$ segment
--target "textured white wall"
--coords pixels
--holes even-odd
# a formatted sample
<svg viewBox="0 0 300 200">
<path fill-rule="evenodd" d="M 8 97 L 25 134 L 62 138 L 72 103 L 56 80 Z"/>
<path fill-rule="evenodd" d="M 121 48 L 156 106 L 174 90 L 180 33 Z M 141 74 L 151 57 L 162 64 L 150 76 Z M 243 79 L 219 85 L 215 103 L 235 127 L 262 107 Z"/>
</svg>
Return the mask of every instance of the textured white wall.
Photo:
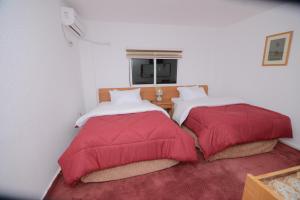
<svg viewBox="0 0 300 200">
<path fill-rule="evenodd" d="M 82 77 L 83 82 L 85 106 L 86 110 L 93 108 L 97 103 L 97 89 L 101 87 L 129 87 L 129 62 L 126 56 L 126 48 L 154 49 L 182 49 L 184 58 L 179 61 L 178 70 L 178 84 L 211 84 L 213 80 L 213 66 L 211 65 L 212 49 L 213 36 L 214 30 L 205 28 L 185 27 L 156 25 L 113 23 L 102 23 L 91 21 L 86 21 L 88 38 L 103 42 L 110 42 L 111 46 L 101 46 L 92 44 L 85 42 L 80 42 L 80 50 Z"/>
<path fill-rule="evenodd" d="M 300 92 L 300 81 L 299 77 L 300 73 L 300 58 L 299 54 L 300 50 L 300 5 L 284 5 L 274 9 L 218 31 L 219 35 L 216 38 L 214 64 L 216 68 L 216 83 L 218 87 L 215 89 L 217 94 L 221 95 L 242 97 L 251 103 L 281 112 L 291 117 L 293 125 L 294 139 L 285 141 L 300 149 Z M 261 67 L 262 59 L 264 48 L 265 36 L 291 30 L 295 31 L 292 43 L 288 67 Z"/>
<path fill-rule="evenodd" d="M 41 198 L 50 183 L 58 168 L 57 160 L 74 135 L 73 123 L 83 109 L 78 49 L 75 47 L 71 48 L 67 46 L 61 31 L 60 20 L 60 4 L 58 0 L 45 1 L 33 0 L 24 1 L 12 0 L 2 1 L 0 3 L 0 100 L 1 104 L 0 121 L 0 156 L 1 160 L 0 171 L 0 197 L 4 195 L 34 199 Z"/>
</svg>

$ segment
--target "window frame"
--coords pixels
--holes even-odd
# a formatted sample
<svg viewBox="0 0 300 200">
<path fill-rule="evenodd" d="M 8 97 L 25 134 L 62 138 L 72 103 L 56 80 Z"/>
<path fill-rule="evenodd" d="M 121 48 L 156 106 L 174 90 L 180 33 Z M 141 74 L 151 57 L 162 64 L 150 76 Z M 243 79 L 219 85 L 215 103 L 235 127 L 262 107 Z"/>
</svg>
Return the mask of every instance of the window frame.
<svg viewBox="0 0 300 200">
<path fill-rule="evenodd" d="M 155 58 L 143 57 L 133 57 L 129 58 L 129 74 L 130 78 L 129 83 L 130 81 L 130 86 L 141 87 L 145 87 L 162 86 L 174 86 L 178 84 L 178 74 L 179 58 L 161 58 L 153 57 Z M 153 59 L 154 67 L 153 84 L 133 84 L 132 69 L 132 59 Z M 157 84 L 157 73 L 156 75 L 157 67 L 157 59 L 168 59 L 177 60 L 176 75 L 176 83 L 171 83 L 163 84 L 161 83 Z"/>
</svg>

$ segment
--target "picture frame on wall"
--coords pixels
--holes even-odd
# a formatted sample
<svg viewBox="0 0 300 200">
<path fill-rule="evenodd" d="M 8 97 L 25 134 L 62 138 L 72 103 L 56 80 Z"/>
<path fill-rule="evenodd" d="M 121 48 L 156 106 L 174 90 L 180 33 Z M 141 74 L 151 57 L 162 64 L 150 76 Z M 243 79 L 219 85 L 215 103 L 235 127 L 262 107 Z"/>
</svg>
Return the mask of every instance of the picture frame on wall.
<svg viewBox="0 0 300 200">
<path fill-rule="evenodd" d="M 262 65 L 265 66 L 287 66 L 288 62 L 291 44 L 292 41 L 293 31 L 288 31 L 290 32 L 286 32 L 270 35 L 266 37 L 265 42 L 264 52 Z"/>
</svg>

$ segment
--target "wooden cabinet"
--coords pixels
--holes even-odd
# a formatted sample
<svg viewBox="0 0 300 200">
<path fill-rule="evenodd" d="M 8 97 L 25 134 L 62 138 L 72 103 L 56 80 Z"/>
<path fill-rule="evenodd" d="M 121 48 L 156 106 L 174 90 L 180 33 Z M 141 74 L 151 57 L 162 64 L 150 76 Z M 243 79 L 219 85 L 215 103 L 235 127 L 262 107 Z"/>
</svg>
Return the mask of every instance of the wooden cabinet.
<svg viewBox="0 0 300 200">
<path fill-rule="evenodd" d="M 281 194 L 272 187 L 270 185 L 271 181 L 275 181 L 274 180 L 278 181 L 282 183 L 290 177 L 295 178 L 300 180 L 299 178 L 300 172 L 300 166 L 295 166 L 297 167 L 294 167 L 278 171 L 262 175 L 256 176 L 254 176 L 250 174 L 247 175 L 244 190 L 243 196 L 243 200 L 281 200 L 286 199 Z M 294 190 L 298 194 L 300 191 Z"/>
<path fill-rule="evenodd" d="M 173 105 L 171 101 L 152 101 L 151 103 L 155 104 L 156 105 L 161 107 L 166 110 L 169 114 L 171 117 L 173 110 Z"/>
</svg>

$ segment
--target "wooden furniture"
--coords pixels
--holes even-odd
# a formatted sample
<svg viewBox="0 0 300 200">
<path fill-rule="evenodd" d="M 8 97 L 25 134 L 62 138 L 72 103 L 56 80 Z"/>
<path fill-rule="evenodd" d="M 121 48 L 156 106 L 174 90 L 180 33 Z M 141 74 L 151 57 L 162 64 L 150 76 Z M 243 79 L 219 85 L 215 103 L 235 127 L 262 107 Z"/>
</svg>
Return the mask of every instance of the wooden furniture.
<svg viewBox="0 0 300 200">
<path fill-rule="evenodd" d="M 159 86 L 163 91 L 162 101 L 160 101 L 160 102 L 156 100 L 156 87 L 140 87 L 141 90 L 141 98 L 144 99 L 151 101 L 152 103 L 161 107 L 167 111 L 170 115 L 171 116 L 173 112 L 173 104 L 171 100 L 171 98 L 179 97 L 179 92 L 177 91 L 177 87 L 182 87 L 180 86 Z M 139 87 L 131 87 L 129 88 L 100 88 L 98 91 L 99 96 L 99 100 L 100 102 L 105 101 L 111 101 L 110 97 L 109 90 L 127 90 L 139 88 Z M 206 93 L 208 94 L 208 86 L 206 85 L 199 85 L 199 87 L 203 87 Z"/>
<path fill-rule="evenodd" d="M 170 114 L 168 115 L 172 115 L 173 107 L 173 105 L 171 101 L 151 101 L 151 103 L 152 103 L 163 108 L 164 109 Z"/>
<path fill-rule="evenodd" d="M 289 176 L 298 172 L 300 172 L 300 166 L 296 166 L 296 167 L 289 168 L 282 170 L 265 174 L 264 175 L 254 176 L 250 174 L 247 175 L 243 194 L 243 200 L 274 200 L 276 199 L 283 200 L 283 196 L 282 196 L 271 188 L 271 187 L 266 184 L 268 181 Z"/>
<path fill-rule="evenodd" d="M 170 102 L 171 104 L 171 98 L 178 97 L 179 97 L 179 93 L 176 88 L 181 86 L 159 86 L 163 91 L 162 102 Z M 141 91 L 141 95 L 142 99 L 145 99 L 155 103 L 156 100 L 156 87 L 140 87 Z M 131 87 L 129 88 L 100 88 L 98 92 L 99 96 L 99 100 L 102 102 L 103 101 L 110 101 L 109 89 L 110 90 L 126 90 L 140 88 L 138 87 Z M 206 85 L 199 85 L 199 87 L 203 87 L 206 93 L 208 94 L 208 86 Z"/>
</svg>

